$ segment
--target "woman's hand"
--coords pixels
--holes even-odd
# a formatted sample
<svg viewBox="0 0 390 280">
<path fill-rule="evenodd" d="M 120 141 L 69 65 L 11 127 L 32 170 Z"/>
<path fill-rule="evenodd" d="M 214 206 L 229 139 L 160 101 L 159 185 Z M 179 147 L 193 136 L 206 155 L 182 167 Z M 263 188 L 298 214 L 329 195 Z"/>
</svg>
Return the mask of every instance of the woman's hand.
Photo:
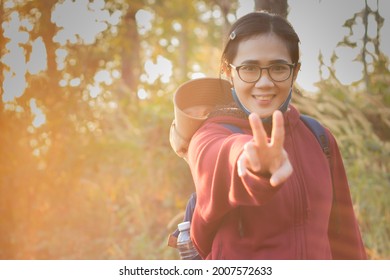
<svg viewBox="0 0 390 280">
<path fill-rule="evenodd" d="M 284 150 L 283 146 L 285 134 L 283 116 L 281 112 L 277 110 L 273 114 L 273 122 L 272 133 L 270 142 L 268 142 L 266 133 L 260 118 L 257 114 L 253 113 L 249 116 L 249 120 L 253 134 L 253 140 L 245 144 L 243 152 L 239 158 L 237 163 L 238 167 L 238 173 L 240 177 L 244 176 L 247 171 L 250 170 L 255 173 L 270 174 L 270 184 L 274 187 L 282 183 L 291 175 L 293 170 L 286 151 Z"/>
</svg>

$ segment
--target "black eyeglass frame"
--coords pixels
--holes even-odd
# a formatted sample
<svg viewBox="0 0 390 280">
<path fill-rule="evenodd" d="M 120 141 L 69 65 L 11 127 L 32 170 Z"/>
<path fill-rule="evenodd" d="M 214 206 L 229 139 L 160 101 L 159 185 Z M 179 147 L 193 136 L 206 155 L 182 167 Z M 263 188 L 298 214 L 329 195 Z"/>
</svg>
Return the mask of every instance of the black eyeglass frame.
<svg viewBox="0 0 390 280">
<path fill-rule="evenodd" d="M 277 82 L 283 82 L 289 79 L 290 78 L 294 68 L 295 68 L 296 64 L 294 63 L 275 63 L 264 67 L 258 66 L 260 65 L 246 64 L 238 66 L 232 65 L 234 64 L 229 64 L 230 66 L 231 67 L 237 71 L 239 77 L 243 82 L 250 83 L 255 83 L 259 81 L 262 75 L 262 73 L 263 69 L 267 70 L 268 75 L 272 81 Z M 286 78 L 282 80 L 275 80 L 270 74 L 269 69 L 276 65 L 286 65 L 290 67 L 290 72 L 287 78 Z M 249 82 L 243 79 L 242 78 L 240 74 L 240 68 L 244 67 L 248 67 L 247 66 L 255 67 L 259 69 L 259 75 L 257 79 Z"/>
</svg>

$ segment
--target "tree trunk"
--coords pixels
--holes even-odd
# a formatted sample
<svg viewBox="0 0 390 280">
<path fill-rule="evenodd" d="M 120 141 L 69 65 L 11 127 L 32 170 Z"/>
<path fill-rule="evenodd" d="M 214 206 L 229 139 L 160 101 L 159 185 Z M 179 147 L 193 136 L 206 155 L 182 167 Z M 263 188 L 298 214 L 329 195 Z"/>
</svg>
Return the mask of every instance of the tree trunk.
<svg viewBox="0 0 390 280">
<path fill-rule="evenodd" d="M 368 17 L 370 12 L 370 8 L 368 7 L 367 0 L 365 0 L 365 5 L 363 17 L 364 31 L 363 43 L 362 56 L 362 60 L 364 68 L 363 68 L 365 87 L 366 85 L 366 89 L 369 89 L 370 87 L 369 76 L 368 71 L 367 58 L 367 53 L 368 35 Z"/>
<path fill-rule="evenodd" d="M 131 103 L 137 102 L 137 92 L 140 74 L 141 70 L 140 53 L 140 42 L 135 16 L 137 10 L 130 8 L 124 18 L 124 22 L 122 26 L 124 29 L 124 38 L 128 41 L 123 44 L 122 51 L 121 56 L 122 54 L 122 79 L 125 85 L 129 88 L 130 92 L 129 98 L 131 99 Z"/>
<path fill-rule="evenodd" d="M 4 21 L 4 5 L 3 1 L 0 1 L 0 65 L 1 65 L 0 69 L 4 69 L 3 68 L 1 60 L 5 50 L 5 40 L 4 35 L 3 37 L 4 31 L 2 25 L 2 24 Z M 3 95 L 3 83 L 4 79 L 3 70 L 1 70 L 0 73 L 0 97 L 4 96 Z M 0 115 L 3 110 L 3 103 L 1 97 L 0 100 Z"/>
<path fill-rule="evenodd" d="M 214 2 L 220 7 L 222 13 L 223 21 L 223 34 L 222 38 L 224 38 L 227 34 L 230 29 L 231 25 L 229 22 L 228 17 L 229 11 L 230 13 L 233 5 L 232 1 L 226 0 L 218 0 Z"/>
<path fill-rule="evenodd" d="M 285 18 L 287 18 L 288 12 L 288 5 L 287 0 L 255 0 L 255 10 L 258 11 L 263 10 L 283 16 Z"/>
</svg>

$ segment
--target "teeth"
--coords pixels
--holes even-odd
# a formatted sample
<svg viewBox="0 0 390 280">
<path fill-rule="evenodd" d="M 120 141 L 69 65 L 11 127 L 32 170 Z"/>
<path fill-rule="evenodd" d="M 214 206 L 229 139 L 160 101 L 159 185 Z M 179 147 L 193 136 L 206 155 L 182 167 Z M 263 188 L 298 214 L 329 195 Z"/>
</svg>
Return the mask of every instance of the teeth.
<svg viewBox="0 0 390 280">
<path fill-rule="evenodd" d="M 254 95 L 255 99 L 263 101 L 267 101 L 271 100 L 273 96 L 271 95 L 264 95 L 262 96 L 255 96 Z"/>
</svg>

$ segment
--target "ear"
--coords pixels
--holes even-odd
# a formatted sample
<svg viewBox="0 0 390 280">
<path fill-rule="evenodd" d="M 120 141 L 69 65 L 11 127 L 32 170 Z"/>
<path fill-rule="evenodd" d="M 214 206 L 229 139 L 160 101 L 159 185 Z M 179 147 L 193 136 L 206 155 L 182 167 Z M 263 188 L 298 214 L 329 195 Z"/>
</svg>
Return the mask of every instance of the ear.
<svg viewBox="0 0 390 280">
<path fill-rule="evenodd" d="M 231 68 L 229 67 L 225 64 L 223 64 L 221 68 L 221 74 L 223 74 L 229 79 L 233 78 L 231 76 Z"/>
<path fill-rule="evenodd" d="M 298 62 L 293 71 L 293 82 L 295 82 L 297 78 L 299 71 L 300 71 L 301 63 Z"/>
</svg>

